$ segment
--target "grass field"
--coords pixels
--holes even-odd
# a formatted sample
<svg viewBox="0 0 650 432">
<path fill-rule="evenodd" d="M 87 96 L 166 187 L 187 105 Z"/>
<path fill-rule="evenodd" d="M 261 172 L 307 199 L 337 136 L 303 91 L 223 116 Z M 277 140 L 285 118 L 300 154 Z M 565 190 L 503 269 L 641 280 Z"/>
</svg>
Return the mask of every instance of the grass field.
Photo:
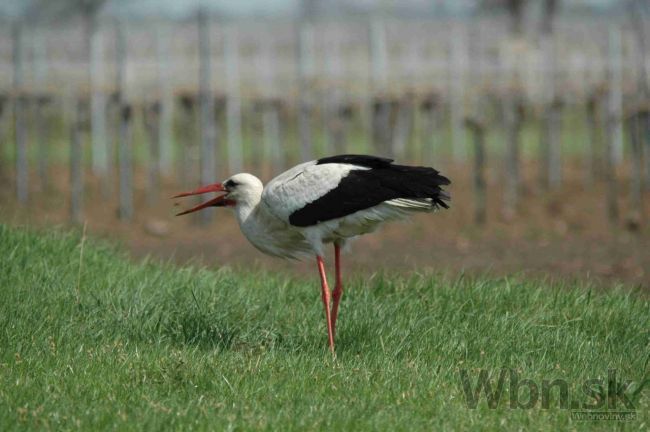
<svg viewBox="0 0 650 432">
<path fill-rule="evenodd" d="M 134 263 L 113 247 L 61 232 L 33 232 L 0 225 L 0 379 L 0 429 L 185 430 L 450 430 L 454 429 L 517 430 L 609 429 L 648 430 L 650 393 L 643 385 L 649 375 L 650 302 L 644 293 L 617 286 L 605 291 L 574 283 L 549 285 L 520 278 L 442 278 L 427 274 L 395 279 L 386 274 L 350 281 L 343 299 L 336 360 L 329 355 L 317 281 L 292 278 L 288 275 L 184 268 L 153 262 Z M 499 404 L 491 409 L 483 395 L 474 409 L 468 406 L 461 378 L 465 369 L 472 384 L 478 382 L 479 370 L 488 370 L 495 386 L 501 368 L 513 368 L 521 379 L 567 381 L 571 401 L 608 403 L 608 370 L 616 370 L 618 381 L 633 380 L 627 393 L 637 418 L 626 422 L 572 420 L 572 410 L 560 407 L 559 392 L 553 392 L 548 410 L 539 402 L 529 409 L 510 407 L 510 386 L 507 382 Z M 599 379 L 605 390 L 592 386 L 591 398 L 581 393 L 587 379 Z M 525 389 L 517 398 L 524 405 L 530 395 Z M 598 412 L 614 412 L 614 406 L 604 405 Z M 616 410 L 630 410 L 619 398 Z"/>
</svg>

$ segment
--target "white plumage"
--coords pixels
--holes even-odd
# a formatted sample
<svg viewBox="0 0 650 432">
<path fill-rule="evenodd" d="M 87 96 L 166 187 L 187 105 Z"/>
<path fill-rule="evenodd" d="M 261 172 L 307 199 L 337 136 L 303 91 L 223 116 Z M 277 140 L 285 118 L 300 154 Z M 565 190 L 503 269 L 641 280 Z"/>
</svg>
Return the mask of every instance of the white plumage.
<svg viewBox="0 0 650 432">
<path fill-rule="evenodd" d="M 270 255 L 287 258 L 316 257 L 319 264 L 330 346 L 333 352 L 334 330 L 342 286 L 340 275 L 339 255 L 340 249 L 348 239 L 374 231 L 383 222 L 404 218 L 413 212 L 432 211 L 440 207 L 447 207 L 445 202 L 450 196 L 440 188 L 450 181 L 431 168 L 393 165 L 391 160 L 369 156 L 343 155 L 303 163 L 275 177 L 265 187 L 257 177 L 246 173 L 234 175 L 223 182 L 201 188 L 178 196 L 194 195 L 209 192 L 225 192 L 225 194 L 182 213 L 186 214 L 210 206 L 222 206 L 233 207 L 241 230 L 250 242 L 259 250 Z M 335 243 L 337 284 L 334 291 L 334 304 L 330 311 L 330 296 L 323 265 L 324 244 Z"/>
</svg>

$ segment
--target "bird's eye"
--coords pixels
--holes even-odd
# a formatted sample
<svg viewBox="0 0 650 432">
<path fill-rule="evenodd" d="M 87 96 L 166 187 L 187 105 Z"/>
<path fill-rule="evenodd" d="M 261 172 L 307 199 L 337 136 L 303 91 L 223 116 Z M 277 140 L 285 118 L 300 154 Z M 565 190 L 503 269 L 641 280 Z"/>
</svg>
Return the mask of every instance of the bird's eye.
<svg viewBox="0 0 650 432">
<path fill-rule="evenodd" d="M 232 180 L 229 180 L 225 182 L 224 186 L 227 188 L 233 188 L 237 186 L 238 184 L 238 183 Z"/>
</svg>

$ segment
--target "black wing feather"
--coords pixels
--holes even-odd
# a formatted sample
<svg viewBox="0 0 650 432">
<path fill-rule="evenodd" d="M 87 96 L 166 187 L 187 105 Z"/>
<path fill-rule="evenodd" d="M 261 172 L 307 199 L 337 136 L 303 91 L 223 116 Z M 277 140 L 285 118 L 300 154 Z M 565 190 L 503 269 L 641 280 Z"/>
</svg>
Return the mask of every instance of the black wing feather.
<svg viewBox="0 0 650 432">
<path fill-rule="evenodd" d="M 338 186 L 318 199 L 295 211 L 289 217 L 289 221 L 292 225 L 303 227 L 314 225 L 320 222 L 342 217 L 377 205 L 385 201 L 399 198 L 412 199 L 422 199 L 431 198 L 433 206 L 448 208 L 447 202 L 451 197 L 440 187 L 451 183 L 449 179 L 439 174 L 438 170 L 428 167 L 416 167 L 391 164 L 392 160 L 373 156 L 353 155 L 341 155 L 318 160 L 317 164 L 334 163 L 344 163 L 371 168 L 367 170 L 354 170 L 341 180 Z"/>
<path fill-rule="evenodd" d="M 339 155 L 323 158 L 317 160 L 317 165 L 332 163 L 348 164 L 371 168 L 381 168 L 390 166 L 394 159 L 391 159 L 368 155 L 345 154 L 347 155 Z"/>
</svg>

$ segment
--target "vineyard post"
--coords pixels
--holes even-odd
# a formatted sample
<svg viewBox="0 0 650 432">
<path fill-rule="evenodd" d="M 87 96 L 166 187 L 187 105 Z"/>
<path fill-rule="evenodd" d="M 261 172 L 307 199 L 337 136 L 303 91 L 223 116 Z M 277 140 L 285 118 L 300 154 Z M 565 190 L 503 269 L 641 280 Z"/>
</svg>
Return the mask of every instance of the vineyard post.
<svg viewBox="0 0 650 432">
<path fill-rule="evenodd" d="M 160 162 L 160 167 L 161 171 L 164 175 L 169 176 L 173 170 L 174 152 L 173 124 L 174 108 L 173 84 L 174 68 L 174 63 L 169 59 L 170 55 L 169 48 L 169 30 L 165 24 L 161 23 L 157 23 L 156 32 L 157 81 L 158 91 L 158 96 L 160 103 L 160 110 L 157 135 L 159 140 Z"/>
<path fill-rule="evenodd" d="M 230 172 L 240 172 L 243 165 L 243 160 L 241 122 L 241 101 L 239 71 L 239 40 L 237 27 L 233 24 L 229 24 L 225 28 L 224 46 L 226 70 L 227 97 L 226 106 L 227 136 L 228 166 Z"/>
<path fill-rule="evenodd" d="M 298 123 L 300 146 L 300 155 L 302 161 L 311 160 L 314 156 L 313 146 L 312 117 L 312 84 L 314 69 L 314 31 L 313 24 L 310 20 L 299 21 L 297 29 L 298 34 L 297 53 L 298 59 L 297 63 L 298 69 Z"/>
<path fill-rule="evenodd" d="M 160 116 L 161 107 L 160 102 L 157 101 L 149 105 L 143 106 L 143 117 L 148 139 L 148 169 L 147 196 L 148 204 L 152 204 L 157 201 L 159 194 L 161 167 L 161 159 L 160 154 L 161 152 L 159 135 L 160 129 L 159 125 L 161 114 Z"/>
<path fill-rule="evenodd" d="M 123 103 L 120 107 L 120 131 L 118 152 L 119 166 L 119 217 L 123 220 L 131 220 L 134 212 L 133 205 L 133 183 L 132 179 L 133 173 L 131 124 L 133 113 L 132 107 L 127 103 Z"/>
<path fill-rule="evenodd" d="M 486 182 L 485 173 L 486 169 L 485 144 L 485 126 L 480 120 L 468 117 L 465 122 L 466 125 L 472 134 L 474 149 L 474 199 L 475 203 L 474 210 L 474 222 L 480 225 L 485 224 L 487 212 L 486 206 L 487 202 L 486 195 Z"/>
<path fill-rule="evenodd" d="M 623 79 L 622 36 L 622 29 L 616 25 L 611 25 L 608 30 L 608 72 L 607 76 L 608 86 L 607 108 L 611 129 L 609 137 L 613 160 L 613 163 L 617 166 L 623 161 L 623 138 L 622 117 L 623 95 L 622 83 Z"/>
<path fill-rule="evenodd" d="M 85 105 L 83 100 L 80 98 L 75 101 L 75 106 L 72 111 L 72 118 L 70 124 L 70 172 L 70 193 L 71 199 L 70 204 L 71 218 L 72 222 L 78 224 L 82 222 L 83 218 L 84 186 L 84 172 L 83 165 L 84 161 L 83 152 L 83 132 L 85 120 Z"/>
<path fill-rule="evenodd" d="M 38 145 L 37 168 L 40 186 L 43 191 L 50 189 L 48 175 L 48 171 L 50 139 L 49 133 L 51 132 L 50 123 L 50 116 L 51 102 L 49 98 L 45 96 L 39 96 L 36 101 L 34 124 L 37 144 Z"/>
<path fill-rule="evenodd" d="M 91 93 L 91 132 L 92 164 L 93 172 L 99 175 L 103 182 L 111 181 L 108 177 L 110 173 L 106 170 L 108 166 L 107 159 L 109 156 L 107 151 L 106 102 L 106 96 L 104 50 L 104 36 L 102 31 L 99 27 L 94 25 L 90 32 L 90 60 L 89 65 Z"/>
<path fill-rule="evenodd" d="M 465 27 L 463 23 L 454 21 L 452 29 L 452 36 L 449 40 L 451 45 L 449 49 L 448 72 L 448 87 L 450 90 L 450 115 L 452 146 L 452 155 L 455 162 L 462 162 L 466 160 L 467 156 L 467 152 L 464 133 L 463 123 L 465 104 L 465 82 L 464 73 L 466 69 L 468 56 L 467 53 L 467 46 L 468 40 Z"/>
<path fill-rule="evenodd" d="M 199 63 L 199 93 L 200 115 L 201 144 L 200 175 L 202 184 L 213 183 L 216 179 L 215 151 L 217 136 L 215 121 L 214 97 L 212 87 L 211 34 L 211 20 L 207 11 L 201 9 L 198 15 Z M 213 211 L 209 209 L 200 213 L 200 220 L 203 225 L 212 221 Z"/>
<path fill-rule="evenodd" d="M 26 95 L 24 89 L 23 44 L 23 22 L 17 21 L 13 23 L 12 32 L 13 89 L 14 121 L 14 136 L 16 151 L 16 193 L 19 204 L 26 204 L 28 199 L 29 189 L 29 172 L 27 149 L 27 134 L 25 121 L 26 111 Z"/>
</svg>

